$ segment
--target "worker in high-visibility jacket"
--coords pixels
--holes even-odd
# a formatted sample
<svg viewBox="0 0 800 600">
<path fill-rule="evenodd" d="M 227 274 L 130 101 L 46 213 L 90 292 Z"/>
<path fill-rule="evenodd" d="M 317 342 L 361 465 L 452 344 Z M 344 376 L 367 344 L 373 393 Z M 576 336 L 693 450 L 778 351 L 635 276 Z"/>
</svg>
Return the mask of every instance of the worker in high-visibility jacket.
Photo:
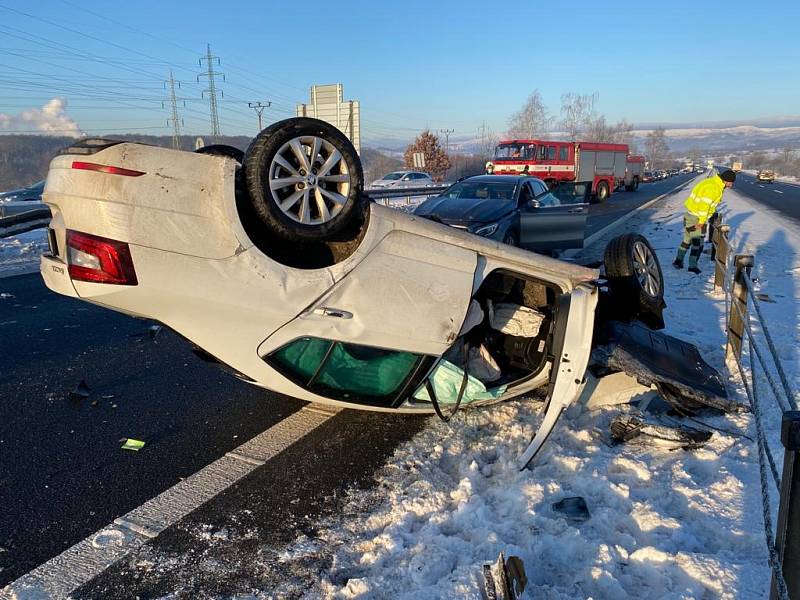
<svg viewBox="0 0 800 600">
<path fill-rule="evenodd" d="M 708 219 L 713 215 L 722 199 L 724 190 L 733 186 L 736 176 L 735 172 L 731 170 L 725 170 L 706 179 L 695 185 L 684 204 L 685 208 L 683 237 L 673 264 L 677 269 L 682 269 L 685 255 L 690 248 L 688 270 L 696 274 L 700 273 L 698 266 L 698 260 L 702 252 L 703 242 Z"/>
</svg>

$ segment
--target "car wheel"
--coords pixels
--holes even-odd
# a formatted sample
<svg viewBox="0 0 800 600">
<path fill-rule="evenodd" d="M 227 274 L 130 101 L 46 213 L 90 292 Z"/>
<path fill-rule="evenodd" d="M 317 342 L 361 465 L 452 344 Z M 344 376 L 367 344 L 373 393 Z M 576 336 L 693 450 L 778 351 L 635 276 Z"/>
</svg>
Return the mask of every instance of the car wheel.
<svg viewBox="0 0 800 600">
<path fill-rule="evenodd" d="M 604 259 L 605 271 L 609 287 L 617 305 L 625 316 L 632 318 L 643 312 L 659 312 L 663 306 L 664 284 L 662 271 L 657 256 L 647 239 L 638 234 L 624 234 L 611 240 L 606 247 Z"/>
<path fill-rule="evenodd" d="M 229 157 L 235 159 L 238 163 L 242 164 L 244 160 L 244 152 L 236 147 L 222 144 L 215 144 L 213 145 L 204 146 L 195 150 L 195 153 L 206 154 Z"/>
<path fill-rule="evenodd" d="M 513 231 L 509 231 L 504 235 L 503 243 L 511 246 L 518 247 L 519 243 L 517 234 Z"/>
<path fill-rule="evenodd" d="M 595 197 L 597 203 L 603 203 L 608 198 L 609 194 L 608 184 L 604 180 L 598 184 L 596 193 Z"/>
<path fill-rule="evenodd" d="M 638 177 L 634 177 L 633 184 L 633 191 L 638 191 L 639 185 L 639 179 Z"/>
<path fill-rule="evenodd" d="M 360 160 L 350 140 L 335 127 L 317 119 L 298 117 L 278 122 L 265 129 L 253 140 L 245 154 L 244 167 L 248 192 L 255 211 L 266 226 L 280 237 L 292 241 L 328 241 L 345 230 L 361 212 L 365 202 L 362 196 L 363 176 Z"/>
</svg>

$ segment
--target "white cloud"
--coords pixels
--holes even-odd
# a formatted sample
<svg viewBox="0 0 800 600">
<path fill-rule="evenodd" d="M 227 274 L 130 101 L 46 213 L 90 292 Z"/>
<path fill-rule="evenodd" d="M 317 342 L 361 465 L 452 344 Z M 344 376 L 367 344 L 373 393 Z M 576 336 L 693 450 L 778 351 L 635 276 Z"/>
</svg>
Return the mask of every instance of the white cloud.
<svg viewBox="0 0 800 600">
<path fill-rule="evenodd" d="M 25 133 L 49 135 L 61 135 L 79 137 L 82 133 L 76 121 L 65 113 L 67 102 L 65 98 L 55 97 L 47 102 L 40 108 L 32 108 L 13 115 L 0 112 L 0 133 L 5 132 Z"/>
</svg>

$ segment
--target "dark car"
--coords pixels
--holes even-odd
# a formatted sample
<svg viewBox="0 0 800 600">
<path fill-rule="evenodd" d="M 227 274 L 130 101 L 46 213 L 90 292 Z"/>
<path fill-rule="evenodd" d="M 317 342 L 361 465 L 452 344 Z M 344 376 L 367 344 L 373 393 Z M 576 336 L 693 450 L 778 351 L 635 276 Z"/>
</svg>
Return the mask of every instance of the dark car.
<svg viewBox="0 0 800 600">
<path fill-rule="evenodd" d="M 501 175 L 479 175 L 457 182 L 440 195 L 429 199 L 418 206 L 414 213 L 492 239 L 538 252 L 579 248 L 583 246 L 591 183 L 562 182 L 550 190 L 542 180 L 532 177 Z"/>
<path fill-rule="evenodd" d="M 47 208 L 42 201 L 42 195 L 45 182 L 41 180 L 27 188 L 14 190 L 0 194 L 0 217 L 6 217 L 37 209 Z"/>
</svg>

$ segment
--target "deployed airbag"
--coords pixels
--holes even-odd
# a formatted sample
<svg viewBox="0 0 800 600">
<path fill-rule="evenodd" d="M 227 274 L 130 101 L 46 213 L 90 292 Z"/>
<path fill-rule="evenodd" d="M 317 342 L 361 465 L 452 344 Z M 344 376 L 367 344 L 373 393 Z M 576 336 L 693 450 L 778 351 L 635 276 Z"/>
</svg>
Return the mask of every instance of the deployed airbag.
<svg viewBox="0 0 800 600">
<path fill-rule="evenodd" d="M 493 303 L 490 299 L 487 301 L 490 325 L 494 329 L 506 335 L 531 338 L 537 336 L 544 318 L 543 314 L 531 308 L 511 303 Z"/>
<path fill-rule="evenodd" d="M 442 358 L 434 369 L 429 378 L 438 403 L 452 405 L 456 403 L 464 376 L 464 370 Z M 490 400 L 500 397 L 505 391 L 506 387 L 502 386 L 488 390 L 482 381 L 468 374 L 467 383 L 461 401 L 462 405 L 481 400 Z M 424 384 L 419 387 L 413 398 L 431 403 L 431 399 Z"/>
</svg>

